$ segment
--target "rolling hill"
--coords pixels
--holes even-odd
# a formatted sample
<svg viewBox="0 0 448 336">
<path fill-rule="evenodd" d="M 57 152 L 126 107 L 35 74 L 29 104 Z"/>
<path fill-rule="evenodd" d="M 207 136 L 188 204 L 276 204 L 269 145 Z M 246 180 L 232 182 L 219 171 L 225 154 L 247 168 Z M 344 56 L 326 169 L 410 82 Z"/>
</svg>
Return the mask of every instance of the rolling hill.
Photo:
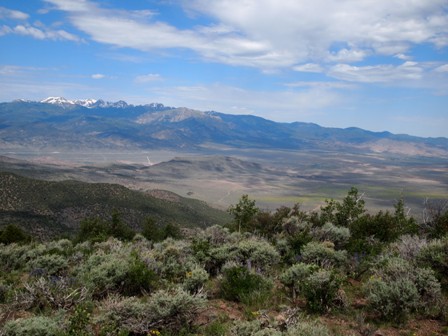
<svg viewBox="0 0 448 336">
<path fill-rule="evenodd" d="M 147 217 L 151 217 L 162 223 L 176 223 L 185 227 L 204 227 L 215 224 L 224 224 L 230 219 L 227 213 L 210 207 L 204 202 L 182 197 L 166 191 L 154 190 L 146 193 L 129 189 L 121 185 L 106 183 L 88 183 L 71 180 L 63 181 L 46 181 L 23 177 L 12 173 L 0 172 L 0 226 L 13 223 L 23 226 L 27 231 L 42 237 L 73 234 L 79 226 L 81 220 L 91 217 L 109 218 L 115 211 L 119 213 L 123 221 L 137 230 Z"/>
</svg>

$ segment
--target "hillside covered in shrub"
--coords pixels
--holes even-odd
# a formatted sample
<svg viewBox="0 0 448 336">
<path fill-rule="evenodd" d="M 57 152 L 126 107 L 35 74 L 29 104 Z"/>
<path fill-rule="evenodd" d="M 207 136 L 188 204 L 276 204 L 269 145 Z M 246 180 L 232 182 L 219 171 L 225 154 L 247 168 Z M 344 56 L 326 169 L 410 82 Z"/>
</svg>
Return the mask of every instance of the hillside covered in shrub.
<svg viewBox="0 0 448 336">
<path fill-rule="evenodd" d="M 424 220 L 417 220 L 406 215 L 404 202 L 399 201 L 392 212 L 367 213 L 363 199 L 353 187 L 342 201 L 329 200 L 318 211 L 304 212 L 299 206 L 278 208 L 275 212 L 261 211 L 247 195 L 242 196 L 239 202 L 228 209 L 234 220 L 227 224 L 181 230 L 176 226 L 162 225 L 149 218 L 138 232 L 121 221 L 119 214 L 114 214 L 109 221 L 96 218 L 85 219 L 73 240 L 62 239 L 43 242 L 33 239 L 17 226 L 9 225 L 0 231 L 0 335 L 9 336 L 34 335 L 219 335 L 329 336 L 334 335 L 446 335 L 448 331 L 448 211 L 440 203 L 428 208 Z"/>
</svg>

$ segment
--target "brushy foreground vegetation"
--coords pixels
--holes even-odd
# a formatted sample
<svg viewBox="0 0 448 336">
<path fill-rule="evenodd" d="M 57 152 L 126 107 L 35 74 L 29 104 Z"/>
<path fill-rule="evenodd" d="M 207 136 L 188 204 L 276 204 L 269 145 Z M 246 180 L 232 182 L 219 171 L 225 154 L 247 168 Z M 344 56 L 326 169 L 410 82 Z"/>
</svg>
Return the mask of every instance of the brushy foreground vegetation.
<svg viewBox="0 0 448 336">
<path fill-rule="evenodd" d="M 427 213 L 422 223 L 406 215 L 403 201 L 397 202 L 394 212 L 367 213 L 361 196 L 353 187 L 342 202 L 330 200 L 317 212 L 302 212 L 298 206 L 280 208 L 273 213 L 260 211 L 245 194 L 229 211 L 235 220 L 226 227 L 214 226 L 203 229 L 180 230 L 174 225 L 159 227 L 154 220 L 148 218 L 141 232 L 137 234 L 121 222 L 118 214 L 113 214 L 110 223 L 93 218 L 84 221 L 76 238 L 41 242 L 34 241 L 13 224 L 0 230 L 0 317 L 1 335 L 11 336 L 28 335 L 268 335 L 280 336 L 373 335 L 379 329 L 385 329 L 377 335 L 387 335 L 390 327 L 399 332 L 392 335 L 442 335 L 448 333 L 448 211 L 439 207 Z M 410 322 L 429 321 L 433 329 L 413 331 Z"/>
</svg>

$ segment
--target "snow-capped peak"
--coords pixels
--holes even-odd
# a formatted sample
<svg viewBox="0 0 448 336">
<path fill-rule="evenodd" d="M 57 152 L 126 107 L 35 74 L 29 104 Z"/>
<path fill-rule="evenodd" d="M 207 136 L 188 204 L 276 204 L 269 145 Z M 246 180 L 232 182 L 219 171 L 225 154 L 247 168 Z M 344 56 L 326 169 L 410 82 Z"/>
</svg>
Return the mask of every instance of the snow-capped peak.
<svg viewBox="0 0 448 336">
<path fill-rule="evenodd" d="M 70 101 L 62 97 L 49 97 L 45 99 L 40 101 L 42 103 L 54 104 L 59 105 L 70 104 L 74 104 L 73 101 Z"/>
<path fill-rule="evenodd" d="M 106 102 L 101 99 L 88 99 L 68 100 L 62 97 L 49 97 L 39 102 L 43 103 L 52 104 L 58 105 L 64 107 L 75 105 L 82 106 L 88 108 L 95 108 L 99 107 L 101 108 L 110 107 L 121 108 L 125 108 L 132 105 L 127 104 L 126 102 L 121 100 L 117 102 Z"/>
<path fill-rule="evenodd" d="M 95 99 L 86 99 L 84 100 L 74 100 L 73 103 L 77 105 L 80 105 L 86 107 L 90 107 L 97 103 L 99 101 Z"/>
</svg>

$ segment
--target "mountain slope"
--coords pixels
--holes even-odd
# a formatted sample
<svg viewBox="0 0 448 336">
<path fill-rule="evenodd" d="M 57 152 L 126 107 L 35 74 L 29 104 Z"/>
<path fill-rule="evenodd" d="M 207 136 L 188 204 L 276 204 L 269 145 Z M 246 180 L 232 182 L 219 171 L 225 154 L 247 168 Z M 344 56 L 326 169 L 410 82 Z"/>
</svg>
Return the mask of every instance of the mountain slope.
<svg viewBox="0 0 448 336">
<path fill-rule="evenodd" d="M 322 127 L 316 124 L 296 122 L 292 123 L 280 123 L 249 115 L 230 115 L 211 111 L 205 112 L 184 108 L 176 108 L 166 107 L 161 104 L 153 104 L 134 106 L 121 101 L 115 103 L 105 102 L 101 100 L 85 100 L 71 101 L 57 97 L 51 97 L 41 102 L 18 101 L 0 104 L 0 143 L 4 149 L 30 148 L 53 149 L 170 149 L 199 151 L 215 146 L 224 146 L 234 148 L 251 148 L 305 150 L 328 150 L 368 152 L 386 152 L 415 155 L 440 156 L 448 156 L 448 138 L 422 138 L 405 135 L 396 135 L 386 132 L 372 132 L 356 128 L 339 129 Z"/>
<path fill-rule="evenodd" d="M 207 206 L 205 202 L 181 197 L 173 193 L 162 191 L 153 191 L 149 193 L 144 193 L 128 189 L 120 185 L 104 183 L 87 183 L 76 181 L 65 181 L 59 182 L 45 181 L 22 177 L 11 173 L 0 172 L 0 225 L 15 223 L 25 226 L 27 230 L 39 235 L 69 234 L 74 232 L 79 226 L 80 221 L 87 217 L 96 217 L 109 218 L 114 211 L 118 211 L 122 216 L 123 221 L 135 228 L 139 227 L 146 217 L 150 216 L 161 222 L 174 222 L 184 226 L 199 226 L 204 227 L 209 225 L 226 223 L 229 219 L 228 214 L 222 211 Z"/>
</svg>

